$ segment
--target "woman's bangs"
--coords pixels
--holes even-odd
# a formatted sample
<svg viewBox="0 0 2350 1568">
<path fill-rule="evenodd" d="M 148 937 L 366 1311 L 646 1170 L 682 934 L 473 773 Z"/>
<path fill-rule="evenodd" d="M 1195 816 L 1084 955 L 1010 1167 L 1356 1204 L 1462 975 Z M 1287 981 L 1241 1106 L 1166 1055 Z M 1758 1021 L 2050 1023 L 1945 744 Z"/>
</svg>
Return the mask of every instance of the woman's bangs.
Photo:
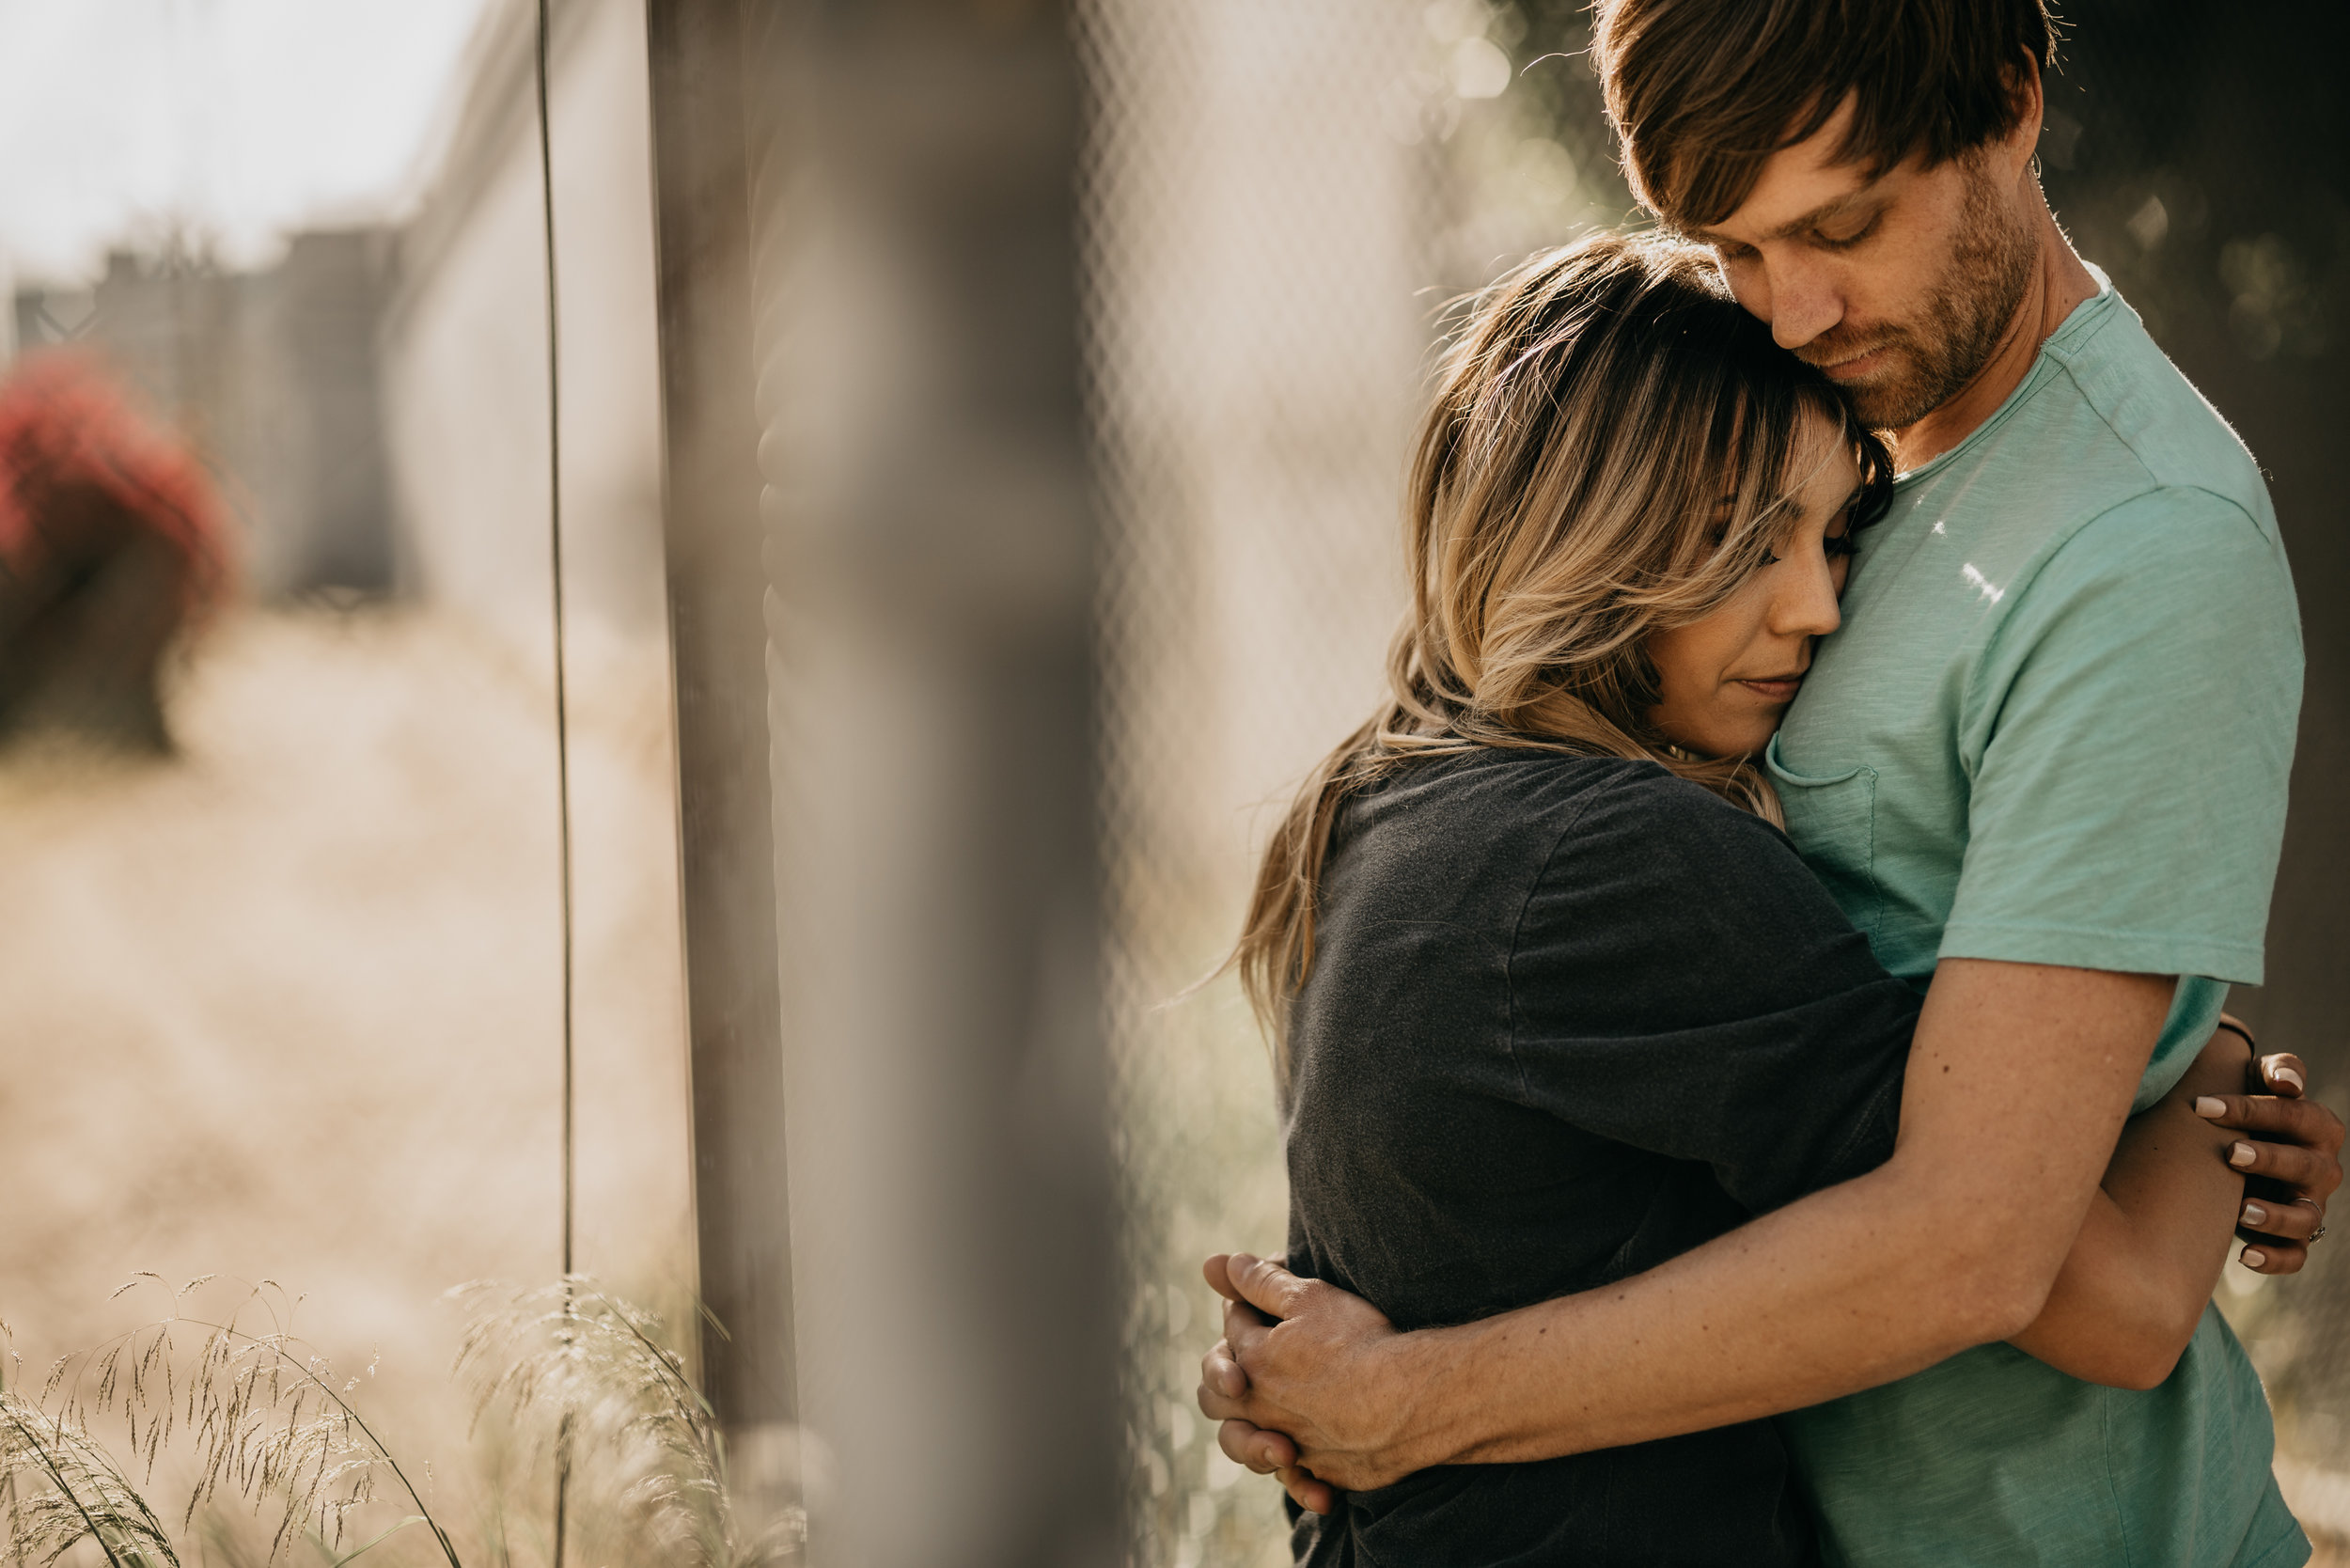
<svg viewBox="0 0 2350 1568">
<path fill-rule="evenodd" d="M 1730 516 L 1720 520 L 1717 541 L 1699 579 L 1710 606 L 1733 590 L 1772 556 L 1792 520 L 1789 504 L 1801 429 L 1800 405 L 1784 381 L 1747 374 L 1727 376 L 1720 400 L 1728 420 L 1727 440 L 1708 454 L 1716 493 L 1730 498 Z"/>
</svg>

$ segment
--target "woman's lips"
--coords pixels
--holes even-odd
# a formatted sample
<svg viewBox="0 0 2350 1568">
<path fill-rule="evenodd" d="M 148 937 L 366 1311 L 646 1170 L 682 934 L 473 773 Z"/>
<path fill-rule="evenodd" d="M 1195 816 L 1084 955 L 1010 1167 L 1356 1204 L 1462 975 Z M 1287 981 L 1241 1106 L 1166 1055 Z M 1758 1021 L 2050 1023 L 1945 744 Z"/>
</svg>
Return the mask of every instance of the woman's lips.
<svg viewBox="0 0 2350 1568">
<path fill-rule="evenodd" d="M 1791 702 L 1799 691 L 1803 677 L 1799 674 L 1780 677 L 1738 679 L 1737 683 L 1762 697 L 1767 701 L 1778 703 Z"/>
</svg>

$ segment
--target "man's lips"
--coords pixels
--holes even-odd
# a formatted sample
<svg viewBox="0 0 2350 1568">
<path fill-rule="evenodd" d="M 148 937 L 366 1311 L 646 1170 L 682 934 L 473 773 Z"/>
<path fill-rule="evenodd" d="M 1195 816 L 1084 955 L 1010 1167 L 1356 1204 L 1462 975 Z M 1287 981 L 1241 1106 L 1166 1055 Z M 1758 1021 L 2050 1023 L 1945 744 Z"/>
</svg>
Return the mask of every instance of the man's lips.
<svg viewBox="0 0 2350 1568">
<path fill-rule="evenodd" d="M 1881 368 L 1888 357 L 1891 344 L 1886 340 L 1853 351 L 1836 350 L 1825 353 L 1801 355 L 1806 361 L 1834 380 L 1846 381 L 1861 378 Z"/>
</svg>

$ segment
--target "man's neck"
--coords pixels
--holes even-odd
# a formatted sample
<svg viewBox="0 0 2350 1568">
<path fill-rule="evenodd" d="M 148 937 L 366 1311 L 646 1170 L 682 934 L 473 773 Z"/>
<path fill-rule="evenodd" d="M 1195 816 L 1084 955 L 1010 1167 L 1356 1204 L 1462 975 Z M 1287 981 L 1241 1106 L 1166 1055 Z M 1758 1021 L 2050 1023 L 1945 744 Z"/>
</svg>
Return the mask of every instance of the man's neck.
<svg viewBox="0 0 2350 1568">
<path fill-rule="evenodd" d="M 2054 334 L 2075 308 L 2099 291 L 2096 280 L 2071 246 L 2035 186 L 2030 196 L 2037 254 L 2024 295 L 1986 363 L 1960 391 L 1907 428 L 1892 433 L 1897 470 L 1907 473 L 1953 448 L 1990 416 L 2029 373 L 2042 344 Z"/>
</svg>

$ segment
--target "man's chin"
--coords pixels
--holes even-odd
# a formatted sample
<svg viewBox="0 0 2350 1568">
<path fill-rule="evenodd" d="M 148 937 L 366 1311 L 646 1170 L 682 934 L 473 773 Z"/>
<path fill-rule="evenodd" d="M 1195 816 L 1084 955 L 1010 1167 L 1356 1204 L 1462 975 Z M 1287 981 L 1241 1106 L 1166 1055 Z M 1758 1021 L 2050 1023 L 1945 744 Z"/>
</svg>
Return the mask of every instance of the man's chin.
<svg viewBox="0 0 2350 1568">
<path fill-rule="evenodd" d="M 1872 430 L 1899 431 L 1915 424 L 1936 406 L 1934 395 L 1920 384 L 1919 378 L 1902 370 L 1842 386 L 1858 418 Z"/>
<path fill-rule="evenodd" d="M 1913 354 L 1889 342 L 1828 366 L 1807 355 L 1849 400 L 1859 418 L 1872 430 L 1902 429 L 1930 410 L 1931 404 L 1919 406 L 1926 378 Z"/>
</svg>

